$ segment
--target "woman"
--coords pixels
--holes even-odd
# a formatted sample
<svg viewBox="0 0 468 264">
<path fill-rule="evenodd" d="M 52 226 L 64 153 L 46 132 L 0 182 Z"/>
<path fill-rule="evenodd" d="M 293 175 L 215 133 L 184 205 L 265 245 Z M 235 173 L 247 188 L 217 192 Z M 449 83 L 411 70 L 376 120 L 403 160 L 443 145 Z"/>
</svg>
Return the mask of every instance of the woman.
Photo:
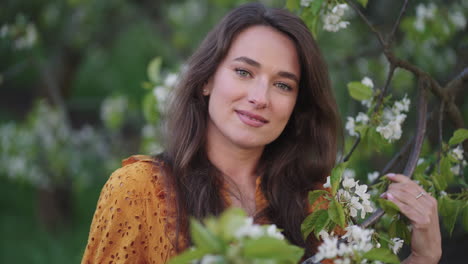
<svg viewBox="0 0 468 264">
<path fill-rule="evenodd" d="M 133 156 L 123 162 L 123 167 L 112 174 L 102 191 L 93 221 L 83 263 L 165 263 L 168 259 L 189 246 L 187 231 L 187 217 L 192 216 L 200 219 L 210 215 L 218 215 L 228 206 L 242 207 L 259 223 L 273 223 L 284 230 L 285 237 L 294 244 L 306 248 L 308 256 L 316 250 L 317 242 L 311 237 L 305 242 L 300 232 L 300 225 L 308 213 L 307 192 L 321 187 L 334 164 L 339 132 L 339 119 L 329 80 L 327 69 L 316 44 L 307 28 L 300 19 L 284 10 L 266 8 L 260 4 L 246 4 L 232 11 L 211 31 L 189 62 L 169 108 L 167 142 L 166 151 L 158 157 Z M 410 204 L 398 198 L 420 193 L 420 187 L 399 175 L 392 177 L 397 183 L 391 185 L 386 197 L 395 200 L 402 210 L 415 224 L 413 231 L 413 253 L 408 260 L 420 263 L 436 263 L 440 255 L 440 237 L 437 220 L 437 212 L 429 195 L 416 200 L 417 204 Z"/>
</svg>

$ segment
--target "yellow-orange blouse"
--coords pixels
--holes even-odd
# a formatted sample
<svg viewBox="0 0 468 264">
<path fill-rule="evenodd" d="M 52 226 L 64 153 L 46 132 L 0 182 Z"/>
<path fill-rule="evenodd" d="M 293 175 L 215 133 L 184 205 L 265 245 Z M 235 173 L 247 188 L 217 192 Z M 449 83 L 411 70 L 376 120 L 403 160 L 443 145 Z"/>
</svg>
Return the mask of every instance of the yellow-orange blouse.
<svg viewBox="0 0 468 264">
<path fill-rule="evenodd" d="M 160 264 L 165 263 L 176 254 L 173 243 L 175 239 L 175 210 L 174 195 L 166 192 L 161 173 L 161 162 L 149 156 L 137 155 L 124 160 L 121 168 L 117 170 L 111 175 L 101 192 L 91 226 L 87 244 L 81 264 L 96 263 L 114 264 L 119 263 L 153 263 Z M 256 195 L 256 210 L 260 212 L 268 203 L 259 188 L 259 182 L 257 178 Z M 189 243 L 185 237 L 181 237 L 179 243 L 184 249 Z M 256 223 L 263 224 L 268 223 L 268 219 L 256 219 Z M 227 204 L 231 204 L 225 193 L 221 192 Z"/>
</svg>

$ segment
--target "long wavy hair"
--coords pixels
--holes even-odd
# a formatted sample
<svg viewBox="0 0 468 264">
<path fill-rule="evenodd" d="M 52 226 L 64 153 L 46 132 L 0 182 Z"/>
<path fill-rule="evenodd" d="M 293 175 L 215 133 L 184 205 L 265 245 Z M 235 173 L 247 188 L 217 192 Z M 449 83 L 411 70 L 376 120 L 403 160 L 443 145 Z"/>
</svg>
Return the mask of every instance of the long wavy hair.
<svg viewBox="0 0 468 264">
<path fill-rule="evenodd" d="M 180 232 L 187 232 L 187 215 L 200 219 L 210 215 L 219 215 L 226 207 L 220 193 L 220 187 L 225 180 L 219 170 L 210 163 L 205 150 L 208 118 L 208 109 L 209 97 L 203 95 L 203 88 L 226 55 L 235 36 L 245 29 L 255 25 L 269 26 L 288 36 L 295 44 L 301 69 L 299 91 L 295 107 L 288 123 L 278 138 L 266 146 L 258 165 L 257 171 L 261 177 L 261 190 L 268 202 L 268 206 L 254 217 L 265 217 L 282 229 L 286 238 L 293 243 L 306 249 L 309 254 L 315 251 L 316 244 L 312 241 L 305 242 L 300 231 L 300 226 L 307 214 L 307 193 L 323 183 L 334 165 L 341 131 L 338 113 L 329 78 L 327 67 L 316 43 L 307 27 L 300 18 L 285 10 L 266 7 L 258 3 L 251 3 L 240 6 L 228 13 L 222 20 L 207 36 L 198 49 L 189 60 L 169 105 L 166 128 L 167 130 L 165 151 L 161 156 L 167 165 L 164 173 L 175 195 L 177 208 L 177 230 L 176 249 L 181 250 L 178 246 Z"/>
</svg>

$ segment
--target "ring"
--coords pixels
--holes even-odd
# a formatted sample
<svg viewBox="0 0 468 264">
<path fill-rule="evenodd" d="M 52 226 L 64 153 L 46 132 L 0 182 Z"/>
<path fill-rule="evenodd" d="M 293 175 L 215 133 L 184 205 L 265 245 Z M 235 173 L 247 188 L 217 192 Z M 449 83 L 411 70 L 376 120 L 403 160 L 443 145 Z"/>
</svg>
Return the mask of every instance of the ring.
<svg viewBox="0 0 468 264">
<path fill-rule="evenodd" d="M 425 191 L 424 193 L 423 191 L 419 193 L 416 197 L 416 199 L 418 199 L 423 196 L 425 195 Z"/>
</svg>

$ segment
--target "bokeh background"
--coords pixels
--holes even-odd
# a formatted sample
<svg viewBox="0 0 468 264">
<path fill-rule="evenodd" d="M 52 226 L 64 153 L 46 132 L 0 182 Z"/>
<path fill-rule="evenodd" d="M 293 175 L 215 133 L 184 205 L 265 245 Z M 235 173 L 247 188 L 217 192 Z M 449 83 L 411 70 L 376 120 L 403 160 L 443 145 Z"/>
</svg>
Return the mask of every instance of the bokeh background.
<svg viewBox="0 0 468 264">
<path fill-rule="evenodd" d="M 122 159 L 134 154 L 150 154 L 161 151 L 160 123 L 163 117 L 164 103 L 184 63 L 213 25 L 230 9 L 247 1 L 232 0 L 22 0 L 3 0 L 0 6 L 0 256 L 0 263 L 79 263 L 86 243 L 89 228 L 100 190 L 111 172 L 119 167 Z M 464 0 L 411 1 L 397 33 L 393 49 L 397 55 L 418 66 L 443 84 L 453 79 L 468 66 L 468 1 Z M 384 86 L 388 65 L 377 40 L 356 14 L 351 11 L 345 16 L 351 23 L 347 29 L 332 34 L 319 29 L 316 36 L 329 65 L 335 91 L 344 123 L 348 115 L 355 115 L 363 106 L 349 97 L 345 84 L 351 81 L 359 81 L 365 76 L 372 78 L 376 87 Z M 371 146 L 362 143 L 351 161 L 357 178 L 364 177 L 369 172 L 380 170 L 415 131 L 415 100 L 412 107 L 405 125 L 402 139 L 386 147 L 376 155 Z M 385 32 L 390 32 L 403 1 L 371 0 L 364 12 L 376 27 Z M 467 232 L 457 223 L 451 238 L 444 229 L 444 254 L 442 263 L 464 263 L 468 246 Z M 408 72 L 397 70 L 390 87 L 394 98 L 401 98 L 406 94 L 414 100 L 416 81 Z M 438 148 L 436 121 L 429 120 L 428 137 L 424 146 L 424 153 L 431 153 Z M 468 125 L 468 86 L 458 92 L 455 102 L 461 110 L 464 121 Z M 444 138 L 449 138 L 455 128 L 449 119 L 443 119 Z M 265 0 L 267 6 L 284 7 L 287 1 Z M 430 108 L 436 112 L 440 102 L 432 97 Z M 346 136 L 345 145 L 348 149 L 354 140 Z M 466 179 L 466 168 L 460 175 Z"/>
</svg>

